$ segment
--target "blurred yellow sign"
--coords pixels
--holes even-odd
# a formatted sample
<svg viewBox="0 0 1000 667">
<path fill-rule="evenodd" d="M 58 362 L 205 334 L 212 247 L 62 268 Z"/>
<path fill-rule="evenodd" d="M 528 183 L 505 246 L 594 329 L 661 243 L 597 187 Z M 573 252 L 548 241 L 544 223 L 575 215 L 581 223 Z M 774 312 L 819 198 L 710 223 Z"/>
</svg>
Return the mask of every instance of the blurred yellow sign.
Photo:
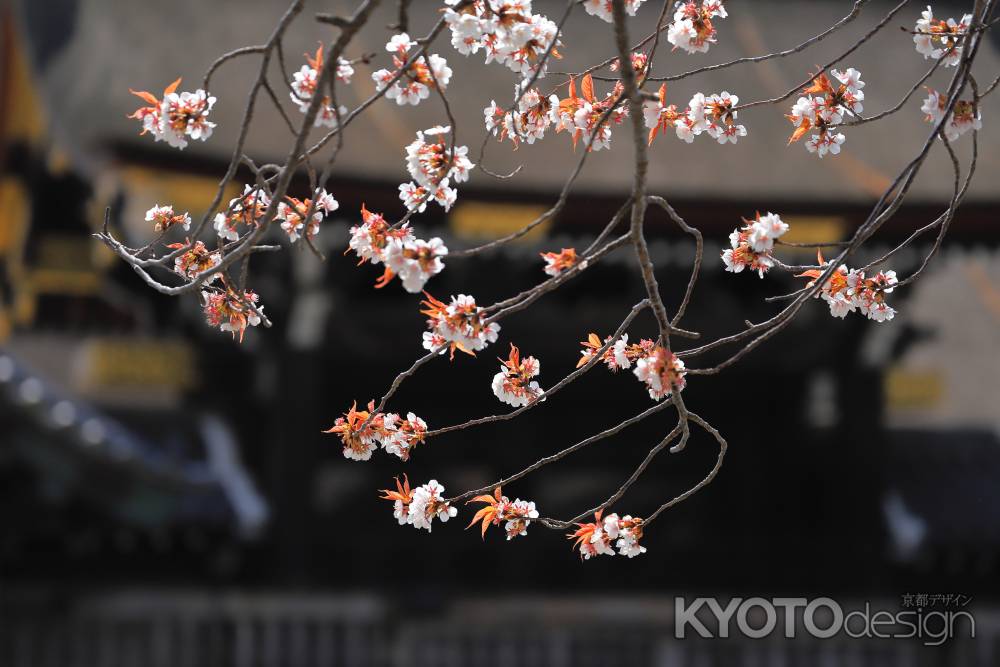
<svg viewBox="0 0 1000 667">
<path fill-rule="evenodd" d="M 884 375 L 884 390 L 887 407 L 891 409 L 901 409 L 930 408 L 940 403 L 944 394 L 944 382 L 942 374 L 938 371 L 932 370 L 915 370 L 900 368 L 892 368 Z"/>
<path fill-rule="evenodd" d="M 846 229 L 846 222 L 842 217 L 834 216 L 790 215 L 782 215 L 782 220 L 789 225 L 788 231 L 782 236 L 781 241 L 788 243 L 809 243 L 807 244 L 837 242 L 842 240 Z M 803 252 L 815 255 L 815 248 L 803 248 Z M 786 249 L 792 251 L 796 249 Z"/>
<path fill-rule="evenodd" d="M 505 203 L 467 201 L 458 203 L 449 216 L 450 225 L 456 236 L 463 238 L 492 239 L 510 234 L 521 229 L 544 213 L 548 207 L 532 205 Z M 543 236 L 551 225 L 551 220 L 546 220 L 520 238 L 525 241 L 532 241 Z"/>
<path fill-rule="evenodd" d="M 194 350 L 184 342 L 152 339 L 123 339 L 98 339 L 89 341 L 81 352 L 81 383 L 89 388 L 156 387 L 160 388 L 183 389 L 193 385 L 196 378 Z"/>
<path fill-rule="evenodd" d="M 195 220 L 212 200 L 217 190 L 219 182 L 216 177 L 196 174 L 180 173 L 134 165 L 127 165 L 120 169 L 121 181 L 130 198 L 136 200 L 136 210 L 135 215 L 141 222 L 145 210 L 156 204 L 170 204 L 176 211 L 188 211 Z M 222 201 L 223 205 L 240 193 L 241 187 L 238 183 L 229 182 L 225 190 Z"/>
</svg>

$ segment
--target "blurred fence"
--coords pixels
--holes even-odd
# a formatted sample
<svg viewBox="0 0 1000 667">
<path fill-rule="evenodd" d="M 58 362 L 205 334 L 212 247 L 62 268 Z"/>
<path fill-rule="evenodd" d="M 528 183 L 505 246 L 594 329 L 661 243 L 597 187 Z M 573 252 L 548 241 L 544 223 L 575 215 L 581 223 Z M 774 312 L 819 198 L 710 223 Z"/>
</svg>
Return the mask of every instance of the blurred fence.
<svg viewBox="0 0 1000 667">
<path fill-rule="evenodd" d="M 719 640 L 673 639 L 672 599 L 510 598 L 457 601 L 440 610 L 395 609 L 389 601 L 367 596 L 232 594 L 132 591 L 61 599 L 6 593 L 0 608 L 0 665 L 7 667 L 238 667 L 386 666 L 499 667 L 518 665 L 562 667 L 606 666 L 705 667 L 736 665 L 791 667 L 884 666 L 994 666 L 1000 658 L 1000 610 L 976 610 L 976 638 L 958 637 L 939 647 L 926 647 L 913 640 L 836 639 L 783 639 L 779 630 L 761 641 L 735 637 Z"/>
</svg>

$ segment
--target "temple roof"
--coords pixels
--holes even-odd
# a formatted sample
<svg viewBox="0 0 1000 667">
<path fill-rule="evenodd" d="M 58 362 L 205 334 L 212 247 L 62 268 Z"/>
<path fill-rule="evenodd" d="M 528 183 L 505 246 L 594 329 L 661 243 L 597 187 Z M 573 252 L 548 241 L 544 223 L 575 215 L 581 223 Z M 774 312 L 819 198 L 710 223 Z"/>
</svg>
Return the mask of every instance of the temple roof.
<svg viewBox="0 0 1000 667">
<path fill-rule="evenodd" d="M 71 34 L 61 39 L 51 27 L 32 20 L 29 0 L 22 0 L 22 17 L 27 27 L 54 131 L 78 161 L 97 169 L 112 145 L 126 155 L 134 147 L 171 153 L 175 150 L 139 136 L 137 123 L 125 118 L 137 105 L 128 88 L 158 91 L 179 75 L 185 79 L 182 89 L 195 89 L 210 61 L 228 49 L 264 42 L 286 5 L 278 1 L 255 3 L 252 10 L 244 0 L 215 0 L 209 8 L 200 0 L 178 0 L 168 3 L 79 0 Z M 759 200 L 763 209 L 773 200 L 871 201 L 921 146 L 930 131 L 919 108 L 925 95 L 921 89 L 897 114 L 878 122 L 847 129 L 843 154 L 819 160 L 800 145 L 785 146 L 792 128 L 783 116 L 793 101 L 747 109 L 739 115 L 750 133 L 736 145 L 721 146 L 705 135 L 690 146 L 669 136 L 656 141 L 651 151 L 650 188 L 657 193 L 688 198 Z M 690 55 L 661 48 L 654 71 L 667 74 L 793 46 L 822 31 L 850 12 L 853 2 L 818 0 L 806 4 L 762 0 L 733 6 L 729 18 L 718 21 L 719 41 L 707 54 Z M 758 64 L 740 65 L 669 84 L 667 98 L 683 106 L 694 92 L 731 91 L 744 101 L 774 97 L 802 82 L 817 63 L 827 63 L 881 19 L 892 5 L 876 0 L 865 5 L 857 19 L 803 53 Z M 432 97 L 415 109 L 380 100 L 351 127 L 333 174 L 397 183 L 406 179 L 402 149 L 416 130 L 447 122 L 440 102 Z M 899 13 L 874 40 L 864 44 L 842 64 L 859 68 L 867 84 L 865 106 L 869 114 L 894 106 L 929 67 L 900 26 L 912 26 L 922 7 L 915 5 Z M 459 143 L 468 144 L 475 160 L 484 134 L 482 109 L 493 99 L 506 104 L 511 98 L 515 76 L 501 64 L 483 65 L 482 55 L 462 56 L 449 45 L 446 31 L 430 50 L 446 57 L 454 72 L 448 91 L 457 121 Z M 500 183 L 478 171 L 472 176 L 477 186 L 550 192 L 559 189 L 577 157 L 565 135 L 548 136 L 542 142 L 513 151 L 509 144 L 489 146 L 485 163 L 496 172 L 524 166 L 515 178 Z M 187 147 L 183 157 L 229 158 L 258 56 L 229 61 L 216 74 L 211 90 L 219 100 L 211 116 L 219 124 L 210 141 Z M 574 71 L 615 54 L 609 25 L 577 9 L 566 24 L 564 58 L 553 69 Z M 631 186 L 631 152 L 627 128 L 618 128 L 612 140 L 613 150 L 592 154 L 576 186 L 578 192 L 624 192 Z M 352 84 L 343 93 L 342 102 L 351 108 L 374 90 L 369 73 L 387 63 L 385 26 L 395 21 L 395 2 L 385 2 L 346 55 L 376 54 L 371 65 L 359 64 Z M 298 70 L 304 54 L 336 31 L 311 17 L 319 10 L 346 14 L 355 3 L 307 1 L 305 11 L 291 27 L 284 46 L 288 71 Z M 257 162 L 281 161 L 290 147 L 290 135 L 274 109 L 262 96 L 247 149 Z M 940 148 L 932 153 L 910 196 L 916 201 L 940 200 L 950 195 L 953 178 L 949 158 Z M 979 177 L 969 193 L 970 200 L 992 200 L 999 194 L 989 175 L 1000 167 L 1000 133 L 985 131 L 980 138 Z M 981 49 L 976 69 L 984 86 L 1000 69 L 1000 54 L 992 38 Z M 660 3 L 649 2 L 629 24 L 633 40 L 647 35 Z M 424 35 L 437 13 L 415 11 L 421 3 L 413 3 L 412 34 Z M 982 113 L 987 128 L 1000 114 L 1000 94 L 986 99 Z M 535 0 L 534 9 L 557 20 L 565 5 L 558 1 Z M 943 89 L 953 69 L 939 68 L 928 84 Z M 968 155 L 972 138 L 966 134 L 957 142 L 960 155 Z M 544 91 L 567 77 L 551 74 L 541 82 Z M 286 107 L 296 121 L 299 113 L 290 102 Z M 612 84 L 598 81 L 599 95 Z"/>
</svg>

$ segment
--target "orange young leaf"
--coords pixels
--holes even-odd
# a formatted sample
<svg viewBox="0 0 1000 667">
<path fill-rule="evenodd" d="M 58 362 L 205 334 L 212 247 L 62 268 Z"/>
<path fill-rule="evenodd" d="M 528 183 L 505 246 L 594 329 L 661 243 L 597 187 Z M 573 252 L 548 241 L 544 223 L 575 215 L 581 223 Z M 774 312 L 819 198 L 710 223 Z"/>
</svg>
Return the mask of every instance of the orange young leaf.
<svg viewBox="0 0 1000 667">
<path fill-rule="evenodd" d="M 454 359 L 454 352 L 456 349 L 470 356 L 477 357 L 476 353 L 470 349 L 460 342 L 454 342 L 451 344 L 450 361 Z"/>
<path fill-rule="evenodd" d="M 800 140 L 811 128 L 811 123 L 810 118 L 802 117 L 800 125 L 795 129 L 788 142 L 789 145 Z M 793 117 L 789 115 L 788 118 L 794 122 Z"/>
<path fill-rule="evenodd" d="M 390 268 L 386 267 L 383 273 L 376 281 L 374 285 L 375 289 L 380 289 L 388 285 L 395 276 L 395 274 Z"/>
<path fill-rule="evenodd" d="M 395 479 L 397 488 L 395 492 L 389 489 L 384 489 L 380 490 L 384 495 L 379 497 L 382 499 L 395 501 L 398 500 L 404 503 L 408 503 L 411 499 L 412 494 L 406 474 L 404 472 L 404 480 L 402 484 L 397 476 Z"/>
<path fill-rule="evenodd" d="M 820 67 L 818 76 L 815 77 L 811 86 L 803 89 L 803 92 L 808 93 L 818 93 L 816 94 L 832 92 L 832 87 L 828 78 Z"/>
<path fill-rule="evenodd" d="M 160 102 L 157 98 L 150 93 L 146 91 L 137 91 L 130 88 L 129 91 L 132 94 L 140 98 L 144 101 L 153 106 L 159 106 Z"/>
<path fill-rule="evenodd" d="M 497 486 L 493 495 L 479 495 L 469 500 L 466 504 L 477 502 L 485 503 L 487 505 L 478 510 L 471 521 L 466 528 L 470 528 L 477 523 L 481 521 L 481 537 L 485 540 L 485 533 L 491 523 L 497 520 L 497 508 L 502 496 L 501 488 Z"/>
<path fill-rule="evenodd" d="M 323 45 L 320 43 L 314 57 L 310 57 L 308 53 L 305 54 L 308 64 L 317 71 L 321 69 L 323 64 Z"/>
<path fill-rule="evenodd" d="M 795 277 L 807 277 L 813 280 L 817 279 L 822 275 L 823 271 L 822 269 L 811 269 L 795 275 Z M 820 266 L 824 266 L 825 261 L 822 255 L 821 249 L 817 249 L 817 261 Z"/>
<path fill-rule="evenodd" d="M 583 78 L 581 82 L 581 88 L 583 96 L 586 100 L 593 103 L 597 100 L 594 92 L 594 86 L 592 76 L 588 73 Z"/>
</svg>

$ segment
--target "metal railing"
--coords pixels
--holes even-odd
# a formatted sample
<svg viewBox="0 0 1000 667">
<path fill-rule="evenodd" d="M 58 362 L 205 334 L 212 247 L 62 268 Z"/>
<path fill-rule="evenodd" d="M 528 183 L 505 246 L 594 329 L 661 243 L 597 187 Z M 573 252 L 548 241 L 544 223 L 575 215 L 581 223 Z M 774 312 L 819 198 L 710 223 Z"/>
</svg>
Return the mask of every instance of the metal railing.
<svg viewBox="0 0 1000 667">
<path fill-rule="evenodd" d="M 1000 609 L 976 610 L 976 638 L 956 637 L 940 647 L 926 647 L 913 640 L 783 638 L 781 631 L 761 640 L 733 637 L 727 639 L 673 638 L 672 599 L 582 598 L 536 597 L 458 600 L 439 610 L 413 611 L 374 596 L 352 595 L 135 591 L 96 593 L 70 599 L 8 591 L 0 599 L 0 667 L 326 667 L 330 666 L 415 667 L 598 667 L 724 667 L 732 665 L 795 667 L 942 666 L 993 667 L 1000 658 Z"/>
</svg>

